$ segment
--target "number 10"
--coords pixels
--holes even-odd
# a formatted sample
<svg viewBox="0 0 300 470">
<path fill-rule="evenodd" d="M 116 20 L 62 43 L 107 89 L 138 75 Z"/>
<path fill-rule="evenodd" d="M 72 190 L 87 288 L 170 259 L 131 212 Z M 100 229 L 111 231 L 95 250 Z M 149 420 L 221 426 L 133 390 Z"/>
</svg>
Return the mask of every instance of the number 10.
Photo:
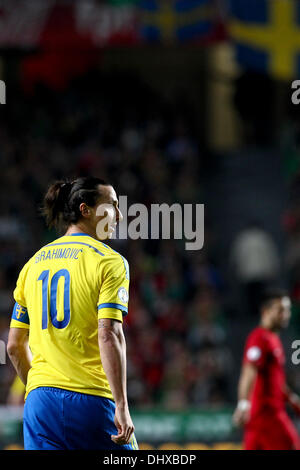
<svg viewBox="0 0 300 470">
<path fill-rule="evenodd" d="M 57 271 L 52 278 L 50 288 L 50 315 L 51 321 L 53 326 L 59 329 L 63 329 L 69 324 L 70 320 L 70 275 L 67 269 L 62 269 Z M 41 273 L 37 281 L 42 281 L 42 329 L 47 329 L 48 325 L 48 292 L 49 276 L 50 270 L 46 270 Z M 61 276 L 65 278 L 64 287 L 64 319 L 61 321 L 57 320 L 57 294 L 58 282 Z"/>
</svg>

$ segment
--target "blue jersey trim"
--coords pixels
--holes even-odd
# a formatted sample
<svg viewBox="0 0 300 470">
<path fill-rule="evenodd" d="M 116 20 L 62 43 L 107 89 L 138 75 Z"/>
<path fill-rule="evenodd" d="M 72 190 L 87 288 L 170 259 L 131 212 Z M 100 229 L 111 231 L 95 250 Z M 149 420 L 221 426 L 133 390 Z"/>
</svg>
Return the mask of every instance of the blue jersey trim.
<svg viewBox="0 0 300 470">
<path fill-rule="evenodd" d="M 78 244 L 88 246 L 88 247 L 93 249 L 96 252 L 102 256 L 106 256 L 94 247 L 91 245 L 87 243 L 81 242 L 63 242 L 61 243 L 53 243 L 45 246 L 50 247 L 60 245 L 74 244 Z"/>
<path fill-rule="evenodd" d="M 103 242 L 97 239 L 96 239 L 90 235 L 86 233 L 82 232 L 80 233 L 75 233 L 67 235 L 63 235 L 66 236 L 84 236 L 92 238 L 92 239 L 98 243 L 100 243 L 107 248 L 117 253 L 118 255 L 119 253 L 114 250 Z"/>
<path fill-rule="evenodd" d="M 123 261 L 125 269 L 125 274 L 126 272 L 125 276 L 127 280 L 130 280 L 129 267 L 128 261 L 121 255 L 120 255 Z"/>
<path fill-rule="evenodd" d="M 91 238 L 98 243 L 100 243 L 105 247 L 109 249 L 118 254 L 119 254 L 118 252 L 103 242 L 103 241 L 96 239 L 90 235 L 86 233 L 82 232 L 83 233 L 75 233 L 67 235 L 63 235 L 66 236 L 86 236 Z M 120 256 L 122 256 L 121 254 Z"/>
<path fill-rule="evenodd" d="M 83 233 L 74 233 L 66 235 L 64 236 L 91 236 L 89 235 L 86 233 L 81 232 Z M 93 238 L 92 236 L 91 238 Z"/>
<path fill-rule="evenodd" d="M 97 306 L 98 310 L 104 308 L 114 308 L 119 309 L 123 312 L 126 312 L 127 315 L 128 311 L 128 308 L 120 304 L 114 303 L 104 303 Z"/>
<path fill-rule="evenodd" d="M 116 251 L 114 250 L 110 247 L 100 240 L 96 239 L 90 235 L 86 233 L 82 232 L 80 233 L 74 233 L 67 235 L 63 235 L 66 236 L 86 236 L 91 238 L 98 243 L 100 243 L 106 247 L 107 248 L 113 250 L 111 251 Z"/>
<path fill-rule="evenodd" d="M 24 307 L 17 302 L 16 302 L 14 306 L 13 312 L 12 315 L 12 319 L 26 324 L 29 325 L 30 323 L 27 308 Z"/>
<path fill-rule="evenodd" d="M 100 243 L 106 247 L 107 248 L 117 253 L 119 253 L 115 251 L 117 250 L 115 250 L 109 246 L 107 245 L 103 242 L 99 240 L 98 241 L 97 239 L 98 243 Z"/>
<path fill-rule="evenodd" d="M 92 238 L 97 242 L 102 244 L 105 247 L 111 250 L 122 258 L 124 265 L 126 273 L 126 279 L 130 280 L 129 268 L 128 261 L 118 252 L 103 242 L 95 239 L 88 234 L 83 232 L 79 233 L 75 233 L 67 235 L 64 236 L 86 236 Z M 73 243 L 74 242 L 70 242 L 68 243 Z M 67 243 L 69 242 L 65 242 Z"/>
</svg>

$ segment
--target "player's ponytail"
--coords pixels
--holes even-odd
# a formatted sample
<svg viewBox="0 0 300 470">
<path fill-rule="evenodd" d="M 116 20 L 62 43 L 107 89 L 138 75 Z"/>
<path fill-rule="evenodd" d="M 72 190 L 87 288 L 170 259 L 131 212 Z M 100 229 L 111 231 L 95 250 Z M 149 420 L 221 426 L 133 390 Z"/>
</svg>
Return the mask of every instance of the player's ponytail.
<svg viewBox="0 0 300 470">
<path fill-rule="evenodd" d="M 66 181 L 56 181 L 55 183 L 51 184 L 44 198 L 44 204 L 42 210 L 43 213 L 46 218 L 47 225 L 50 227 L 57 226 L 60 224 L 64 210 L 64 207 L 68 198 L 70 189 L 71 187 L 71 183 Z"/>
<path fill-rule="evenodd" d="M 57 181 L 51 184 L 44 198 L 44 203 L 42 208 L 42 212 L 45 217 L 48 226 L 58 228 L 63 224 L 67 226 L 78 221 L 81 216 L 79 205 L 84 202 L 89 206 L 93 207 L 101 195 L 99 192 L 99 185 L 108 185 L 110 184 L 101 179 L 93 177 L 83 177 L 70 181 L 69 180 L 63 181 L 64 180 Z"/>
</svg>

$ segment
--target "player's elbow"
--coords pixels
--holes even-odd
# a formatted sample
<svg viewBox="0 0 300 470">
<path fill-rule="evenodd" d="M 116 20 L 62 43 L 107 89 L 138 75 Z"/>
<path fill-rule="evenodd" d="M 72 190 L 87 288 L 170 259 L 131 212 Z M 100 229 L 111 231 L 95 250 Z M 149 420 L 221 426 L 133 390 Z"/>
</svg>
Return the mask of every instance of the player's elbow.
<svg viewBox="0 0 300 470">
<path fill-rule="evenodd" d="M 11 328 L 9 332 L 8 339 L 7 348 L 7 352 L 9 356 L 13 355 L 22 354 L 26 348 L 28 344 L 29 334 L 29 330 L 21 328 Z"/>
<path fill-rule="evenodd" d="M 18 357 L 19 356 L 23 354 L 24 354 L 24 350 L 26 342 L 25 338 L 22 336 L 13 335 L 9 335 L 7 346 L 7 353 L 10 358 Z"/>
<path fill-rule="evenodd" d="M 98 333 L 98 337 L 99 343 L 106 344 L 122 344 L 124 340 L 124 335 L 122 325 L 119 321 L 113 321 L 104 319 L 99 321 Z"/>
<path fill-rule="evenodd" d="M 20 343 L 14 340 L 8 340 L 7 349 L 7 353 L 10 359 L 11 359 L 18 356 L 20 353 L 21 346 Z"/>
<path fill-rule="evenodd" d="M 101 330 L 101 328 L 98 332 L 98 335 L 99 343 L 104 344 L 113 344 L 118 343 L 119 337 L 118 339 L 118 334 L 114 331 L 109 329 L 105 329 Z"/>
<path fill-rule="evenodd" d="M 105 332 L 100 332 L 98 338 L 99 348 L 102 352 L 106 351 L 107 354 L 112 354 L 113 351 L 125 351 L 126 347 L 122 335 L 118 334 L 117 332 L 111 331 L 107 331 Z"/>
</svg>

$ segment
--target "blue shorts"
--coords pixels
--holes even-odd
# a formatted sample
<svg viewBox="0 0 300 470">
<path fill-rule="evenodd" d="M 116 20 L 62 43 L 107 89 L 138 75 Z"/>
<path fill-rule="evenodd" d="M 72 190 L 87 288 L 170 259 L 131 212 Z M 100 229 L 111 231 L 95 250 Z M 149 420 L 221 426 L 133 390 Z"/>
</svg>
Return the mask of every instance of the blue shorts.
<svg viewBox="0 0 300 470">
<path fill-rule="evenodd" d="M 24 449 L 30 450 L 137 450 L 138 446 L 134 434 L 131 439 L 130 444 L 124 445 L 115 444 L 111 439 L 111 435 L 118 435 L 114 422 L 115 404 L 112 400 L 98 396 L 91 395 L 50 387 L 39 387 L 28 394 L 24 408 L 23 430 L 24 436 Z"/>
</svg>

